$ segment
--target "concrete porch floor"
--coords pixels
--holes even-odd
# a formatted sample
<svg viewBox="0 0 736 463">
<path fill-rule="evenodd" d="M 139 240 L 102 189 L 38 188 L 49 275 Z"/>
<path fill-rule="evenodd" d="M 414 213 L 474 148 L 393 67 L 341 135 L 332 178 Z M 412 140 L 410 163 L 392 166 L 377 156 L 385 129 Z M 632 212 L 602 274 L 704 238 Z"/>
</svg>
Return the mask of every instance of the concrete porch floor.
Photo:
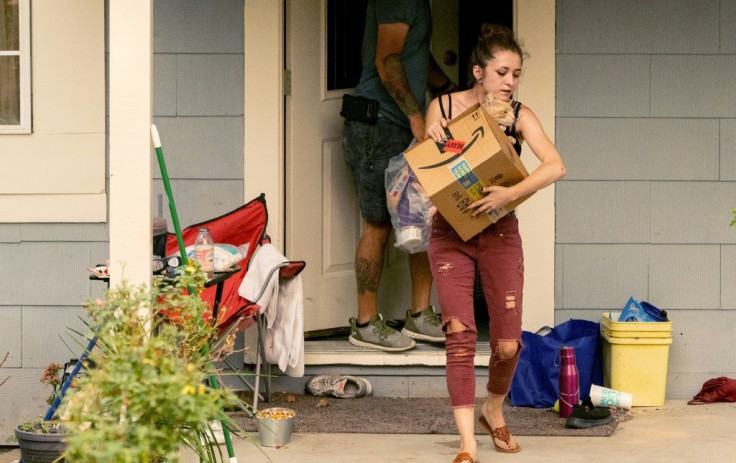
<svg viewBox="0 0 736 463">
<path fill-rule="evenodd" d="M 736 420 L 736 403 L 719 403 L 697 406 L 687 405 L 686 400 L 671 400 L 662 407 L 636 407 L 632 410 L 633 418 L 619 425 L 611 437 L 518 437 L 523 449 L 519 454 L 508 455 L 495 452 L 488 436 L 477 435 L 480 462 L 505 461 L 517 463 L 562 462 L 694 462 L 703 463 L 736 461 L 736 446 L 733 441 L 733 427 Z M 259 448 L 250 440 L 235 439 L 236 458 L 239 462 L 258 463 L 271 461 L 277 463 L 344 462 L 348 463 L 407 462 L 449 463 L 454 459 L 459 442 L 458 436 L 442 435 L 317 434 L 294 433 L 290 443 L 282 448 Z M 196 463 L 196 458 L 183 453 L 181 463 Z M 252 440 L 257 442 L 257 434 L 252 434 Z"/>
<path fill-rule="evenodd" d="M 670 400 L 662 407 L 635 407 L 632 411 L 633 419 L 620 424 L 611 437 L 536 437 L 520 436 L 518 440 L 524 449 L 518 454 L 508 455 L 495 452 L 488 436 L 477 435 L 480 462 L 505 461 L 517 463 L 560 462 L 662 462 L 707 463 L 736 461 L 736 447 L 733 441 L 733 425 L 736 421 L 736 403 L 719 403 L 696 406 L 687 405 L 686 400 Z M 251 440 L 234 438 L 237 461 L 243 463 L 299 463 L 322 462 L 371 463 L 384 461 L 407 462 L 450 463 L 455 456 L 459 442 L 457 436 L 441 435 L 320 434 L 294 433 L 290 443 L 282 448 L 260 448 L 253 443 L 257 441 L 257 434 L 252 435 Z M 15 462 L 20 456 L 16 448 L 8 453 L 0 453 L 0 463 Z M 197 463 L 198 459 L 187 451 L 182 451 L 181 463 Z"/>
</svg>

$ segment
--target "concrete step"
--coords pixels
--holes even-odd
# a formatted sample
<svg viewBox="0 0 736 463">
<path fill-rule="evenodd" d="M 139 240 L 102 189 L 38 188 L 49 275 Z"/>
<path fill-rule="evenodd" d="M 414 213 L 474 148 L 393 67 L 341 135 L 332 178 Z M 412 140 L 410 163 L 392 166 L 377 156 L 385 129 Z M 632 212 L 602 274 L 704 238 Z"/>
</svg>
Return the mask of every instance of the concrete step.
<svg viewBox="0 0 736 463">
<path fill-rule="evenodd" d="M 276 366 L 271 369 L 272 391 L 291 393 L 304 393 L 306 381 L 313 376 L 332 372 L 363 377 L 369 380 L 373 386 L 374 395 L 389 397 L 447 397 L 445 377 L 445 347 L 419 343 L 415 349 L 399 353 L 389 353 L 355 346 L 346 341 L 306 341 L 305 346 L 305 377 L 294 378 L 286 376 Z M 485 396 L 485 384 L 487 380 L 487 367 L 490 357 L 490 348 L 487 342 L 477 344 L 475 357 L 476 373 L 476 392 Z M 253 365 L 246 365 L 246 369 L 253 373 Z"/>
</svg>

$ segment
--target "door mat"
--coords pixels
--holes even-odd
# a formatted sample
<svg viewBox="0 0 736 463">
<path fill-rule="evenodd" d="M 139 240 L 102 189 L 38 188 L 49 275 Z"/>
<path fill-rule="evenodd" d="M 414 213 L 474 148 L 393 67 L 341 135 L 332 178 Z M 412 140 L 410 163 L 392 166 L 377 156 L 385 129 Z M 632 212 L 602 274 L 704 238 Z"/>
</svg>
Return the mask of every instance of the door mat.
<svg viewBox="0 0 736 463">
<path fill-rule="evenodd" d="M 457 434 L 448 398 L 405 398 L 367 397 L 356 399 L 342 399 L 307 395 L 274 393 L 271 402 L 259 404 L 259 409 L 274 407 L 287 407 L 296 411 L 292 432 L 311 433 L 357 433 L 380 434 Z M 511 407 L 507 402 L 504 406 L 504 415 L 511 434 L 519 436 L 596 436 L 606 437 L 613 434 L 618 424 L 632 418 L 631 413 L 625 410 L 611 410 L 614 420 L 609 424 L 586 429 L 571 429 L 565 427 L 565 420 L 551 409 L 539 409 L 527 407 Z M 256 420 L 242 411 L 229 414 L 244 431 L 257 432 Z M 483 399 L 477 399 L 476 415 L 478 415 Z M 476 423 L 476 434 L 487 434 Z"/>
</svg>

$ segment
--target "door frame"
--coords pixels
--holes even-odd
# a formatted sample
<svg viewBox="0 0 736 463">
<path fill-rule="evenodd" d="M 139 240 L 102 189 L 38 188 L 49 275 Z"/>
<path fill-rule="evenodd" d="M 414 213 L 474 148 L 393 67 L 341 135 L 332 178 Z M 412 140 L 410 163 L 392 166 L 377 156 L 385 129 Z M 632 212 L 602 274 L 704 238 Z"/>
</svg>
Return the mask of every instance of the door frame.
<svg viewBox="0 0 736 463">
<path fill-rule="evenodd" d="M 285 0 L 244 0 L 244 194 L 246 199 L 265 193 L 269 207 L 269 220 L 268 231 L 275 246 L 283 251 L 285 240 L 285 182 L 286 154 L 284 139 L 285 113 L 284 108 Z M 519 208 L 522 236 L 534 237 L 525 241 L 526 290 L 525 295 L 524 328 L 533 331 L 541 327 L 554 325 L 555 262 L 555 234 L 554 185 L 537 193 Z M 531 58 L 525 64 L 525 74 L 517 92 L 518 99 L 533 108 L 554 143 L 555 129 L 555 0 L 514 0 L 514 26 Z M 537 160 L 526 153 L 521 159 L 532 170 Z"/>
<path fill-rule="evenodd" d="M 520 223 L 520 233 L 524 239 L 525 279 L 523 325 L 524 329 L 533 332 L 545 326 L 554 326 L 555 288 L 555 184 L 535 193 L 535 194 L 518 208 Z M 516 94 L 517 99 L 534 110 L 551 141 L 555 143 L 555 75 L 556 11 L 555 0 L 514 0 L 514 29 L 522 41 L 521 46 L 531 56 L 525 61 L 522 78 Z M 522 160 L 530 172 L 540 163 L 527 148 L 522 155 Z"/>
</svg>

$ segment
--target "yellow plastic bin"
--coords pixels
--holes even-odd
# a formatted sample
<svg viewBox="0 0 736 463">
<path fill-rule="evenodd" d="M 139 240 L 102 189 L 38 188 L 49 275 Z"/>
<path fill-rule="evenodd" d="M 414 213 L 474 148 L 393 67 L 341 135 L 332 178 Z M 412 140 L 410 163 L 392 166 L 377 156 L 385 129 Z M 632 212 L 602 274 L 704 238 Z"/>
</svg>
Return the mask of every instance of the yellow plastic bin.
<svg viewBox="0 0 736 463">
<path fill-rule="evenodd" d="M 672 322 L 615 322 L 618 318 L 619 313 L 606 313 L 602 314 L 601 328 L 603 360 L 604 387 L 633 394 L 632 406 L 661 406 L 665 403 L 669 349 L 672 339 Z"/>
</svg>

